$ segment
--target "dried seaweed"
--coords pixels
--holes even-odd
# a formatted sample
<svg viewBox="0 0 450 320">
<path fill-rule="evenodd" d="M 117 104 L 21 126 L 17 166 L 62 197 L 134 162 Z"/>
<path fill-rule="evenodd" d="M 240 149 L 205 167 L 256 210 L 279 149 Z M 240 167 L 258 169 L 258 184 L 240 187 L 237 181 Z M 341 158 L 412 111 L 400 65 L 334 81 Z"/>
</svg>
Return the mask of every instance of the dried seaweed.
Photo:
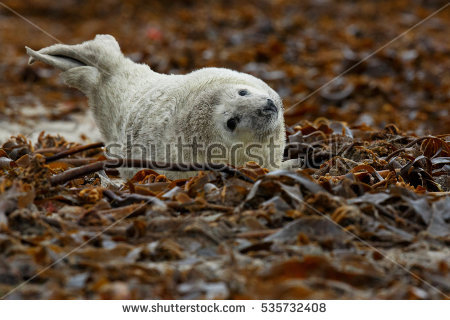
<svg viewBox="0 0 450 320">
<path fill-rule="evenodd" d="M 268 173 L 253 163 L 231 170 L 231 175 L 222 171 L 201 171 L 193 178 L 172 181 L 150 169 L 143 169 L 125 183 L 120 183 L 115 175 L 95 174 L 106 163 L 100 145 L 77 146 L 55 137 L 42 135 L 35 145 L 23 137 L 15 137 L 5 143 L 0 152 L 8 165 L 2 168 L 0 180 L 0 216 L 2 260 L 8 261 L 3 268 L 0 288 L 3 295 L 53 262 L 53 266 L 7 297 L 14 298 L 119 298 L 386 298 L 406 298 L 419 289 L 426 298 L 442 298 L 449 293 L 447 283 L 449 275 L 441 265 L 449 265 L 450 221 L 449 185 L 436 180 L 449 175 L 447 155 L 438 156 L 449 144 L 444 138 L 434 137 L 414 138 L 366 128 L 363 135 L 350 126 L 332 124 L 345 130 L 333 130 L 327 125 L 306 123 L 289 133 L 290 142 L 299 137 L 298 132 L 322 132 L 317 135 L 307 135 L 311 150 L 322 155 L 321 164 L 292 171 L 277 171 Z M 426 244 L 430 254 L 440 252 L 424 263 L 422 250 L 417 244 Z M 405 271 L 404 253 L 415 274 L 422 267 L 418 275 L 423 281 Z M 421 143 L 431 139 L 441 152 L 431 151 Z M 64 179 L 65 185 L 50 182 L 69 173 L 71 179 Z M 71 171 L 80 169 L 84 174 L 71 175 Z M 73 160 L 91 158 L 87 164 Z M 82 171 L 93 165 L 98 166 L 97 170 Z M 73 250 L 63 262 L 57 260 Z M 100 179 L 108 179 L 109 183 L 103 186 Z M 268 290 L 276 283 L 278 290 Z M 38 286 L 50 289 L 36 291 Z"/>
<path fill-rule="evenodd" d="M 264 80 L 282 96 L 286 108 L 287 142 L 284 158 L 300 160 L 300 170 L 270 172 L 251 162 L 241 168 L 222 166 L 213 171 L 199 171 L 195 177 L 172 181 L 159 173 L 157 166 L 128 159 L 123 161 L 143 167 L 132 179 L 123 182 L 107 160 L 91 126 L 85 97 L 61 84 L 56 71 L 42 64 L 27 66 L 23 46 L 40 48 L 50 44 L 47 35 L 35 30 L 5 9 L 0 14 L 6 22 L 0 30 L 3 56 L 0 60 L 0 209 L 0 296 L 10 299 L 246 299 L 250 298 L 271 299 L 442 299 L 450 296 L 450 207 L 449 84 L 448 9 L 440 13 L 366 60 L 367 56 L 440 7 L 439 2 L 409 1 L 389 1 L 389 5 L 366 1 L 256 1 L 174 1 L 170 3 L 110 0 L 106 6 L 88 0 L 73 6 L 73 1 L 32 1 L 3 1 L 9 6 L 67 44 L 93 38 L 96 33 L 114 33 L 126 55 L 137 62 L 147 62 L 156 72 L 182 74 L 202 67 L 220 66 L 248 72 Z M 59 124 L 52 134 L 28 135 Z M 321 88 L 343 71 L 347 74 Z M 24 134 L 9 138 L 12 131 Z"/>
</svg>

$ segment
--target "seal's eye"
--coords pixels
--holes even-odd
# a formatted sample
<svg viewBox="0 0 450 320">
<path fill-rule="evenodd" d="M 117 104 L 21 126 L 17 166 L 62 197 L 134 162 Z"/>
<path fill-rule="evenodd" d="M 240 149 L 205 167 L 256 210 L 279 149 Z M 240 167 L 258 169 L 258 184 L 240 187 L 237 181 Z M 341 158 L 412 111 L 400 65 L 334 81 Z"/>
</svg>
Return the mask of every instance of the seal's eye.
<svg viewBox="0 0 450 320">
<path fill-rule="evenodd" d="M 227 121 L 227 127 L 232 131 L 234 131 L 237 125 L 238 121 L 238 119 L 236 118 L 232 118 Z"/>
<path fill-rule="evenodd" d="M 244 96 L 248 94 L 248 91 L 244 89 L 242 90 L 241 90 L 238 92 L 240 96 Z"/>
</svg>

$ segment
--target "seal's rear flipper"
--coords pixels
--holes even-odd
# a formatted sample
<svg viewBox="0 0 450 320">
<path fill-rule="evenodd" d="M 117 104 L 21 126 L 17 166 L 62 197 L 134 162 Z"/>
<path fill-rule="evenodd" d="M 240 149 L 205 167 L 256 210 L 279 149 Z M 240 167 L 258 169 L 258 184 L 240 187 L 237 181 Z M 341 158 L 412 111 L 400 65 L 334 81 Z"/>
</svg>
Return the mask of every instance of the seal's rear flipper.
<svg viewBox="0 0 450 320">
<path fill-rule="evenodd" d="M 29 63 L 39 60 L 62 69 L 70 66 L 74 67 L 73 63 L 77 63 L 76 67 L 83 65 L 95 67 L 102 73 L 107 73 L 112 71 L 118 65 L 122 62 L 123 56 L 120 50 L 120 48 L 115 38 L 109 35 L 97 35 L 94 40 L 86 41 L 80 44 L 75 45 L 57 44 L 44 48 L 36 52 L 28 48 L 27 47 L 27 52 L 31 57 Z M 67 60 L 68 62 L 57 59 L 58 57 Z M 57 57 L 55 59 L 50 57 Z"/>
<path fill-rule="evenodd" d="M 89 66 L 79 66 L 81 67 L 72 68 L 66 71 L 61 74 L 61 78 L 63 79 L 64 83 L 71 87 L 77 88 L 89 97 L 91 90 L 95 90 L 97 84 L 99 80 L 99 72 L 96 68 Z"/>
<path fill-rule="evenodd" d="M 46 63 L 63 71 L 65 71 L 76 67 L 85 66 L 85 64 L 75 59 L 65 56 L 52 55 L 40 53 L 33 50 L 25 46 L 27 53 L 30 57 L 28 62 L 31 64 L 37 60 Z"/>
<path fill-rule="evenodd" d="M 30 64 L 37 60 L 48 64 L 65 72 L 61 75 L 67 85 L 77 88 L 87 94 L 90 89 L 97 84 L 98 79 L 101 74 L 111 75 L 122 64 L 124 59 L 117 41 L 111 35 L 97 35 L 94 40 L 87 41 L 77 45 L 56 44 L 36 51 L 26 47 L 27 53 L 30 57 L 29 62 Z"/>
</svg>

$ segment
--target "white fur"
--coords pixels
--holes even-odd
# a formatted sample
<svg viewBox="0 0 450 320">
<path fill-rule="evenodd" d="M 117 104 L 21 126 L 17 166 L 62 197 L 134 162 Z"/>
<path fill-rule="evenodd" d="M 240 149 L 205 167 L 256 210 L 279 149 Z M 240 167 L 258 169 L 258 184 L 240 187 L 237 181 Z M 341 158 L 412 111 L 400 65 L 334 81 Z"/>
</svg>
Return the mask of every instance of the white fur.
<svg viewBox="0 0 450 320">
<path fill-rule="evenodd" d="M 95 117 L 96 122 L 107 144 L 118 143 L 124 146 L 127 141 L 127 135 L 132 138 L 132 143 L 145 145 L 154 144 L 156 148 L 156 155 L 150 156 L 153 160 L 179 162 L 179 155 L 175 149 L 171 152 L 170 159 L 166 159 L 164 152 L 167 145 L 174 147 L 180 137 L 187 144 L 195 138 L 202 143 L 219 143 L 228 148 L 239 142 L 246 146 L 253 143 L 263 144 L 264 148 L 253 152 L 261 156 L 263 166 L 274 169 L 280 166 L 285 143 L 285 132 L 282 101 L 277 93 L 261 80 L 248 74 L 221 68 L 204 68 L 185 75 L 167 75 L 154 72 L 146 64 L 138 64 L 123 56 L 115 39 L 108 35 L 97 35 L 95 39 L 76 45 L 68 45 L 58 44 L 36 51 L 27 48 L 31 63 L 35 60 L 39 60 L 63 70 L 62 77 L 67 85 L 77 88 L 86 94 Z M 235 165 L 243 165 L 250 158 L 240 148 L 235 159 L 228 158 L 225 162 Z M 272 164 L 266 148 L 271 138 L 279 146 L 273 157 Z M 277 114 L 261 111 L 267 104 L 270 98 L 278 110 Z M 226 122 L 234 116 L 240 119 L 235 130 L 231 131 Z M 192 173 L 165 172 L 170 178 L 178 178 L 192 175 Z M 210 162 L 203 150 L 199 150 L 197 162 Z M 188 147 L 181 160 L 185 162 L 193 161 Z M 125 146 L 112 150 L 125 157 L 127 153 Z M 122 172 L 125 177 L 130 177 L 136 170 L 127 169 Z M 133 148 L 131 156 L 140 158 L 140 149 Z M 244 96 L 239 95 L 239 90 L 247 90 L 248 94 Z"/>
</svg>

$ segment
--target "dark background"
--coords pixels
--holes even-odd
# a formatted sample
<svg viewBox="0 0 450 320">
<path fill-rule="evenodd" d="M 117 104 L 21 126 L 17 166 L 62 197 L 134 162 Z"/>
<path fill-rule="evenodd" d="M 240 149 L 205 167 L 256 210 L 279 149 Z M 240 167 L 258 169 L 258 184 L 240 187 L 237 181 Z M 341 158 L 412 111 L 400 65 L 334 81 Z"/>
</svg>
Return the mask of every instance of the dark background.
<svg viewBox="0 0 450 320">
<path fill-rule="evenodd" d="M 65 43 L 74 44 L 93 38 L 98 33 L 107 33 L 115 36 L 125 54 L 136 61 L 149 64 L 155 71 L 167 73 L 186 73 L 198 68 L 210 66 L 225 67 L 253 74 L 268 82 L 282 96 L 286 108 L 299 101 L 328 81 L 444 5 L 447 1 L 285 1 L 117 1 L 38 0 L 34 1 L 3 1 L 25 19 L 19 17 L 0 5 L 0 139 L 4 139 L 8 134 L 27 133 L 43 129 L 55 122 L 89 121 L 87 102 L 80 92 L 65 87 L 57 76 L 58 72 L 42 64 L 28 66 L 24 46 L 39 49 L 57 42 L 44 32 Z M 351 125 L 365 124 L 381 128 L 390 123 L 395 123 L 400 129 L 421 135 L 448 133 L 449 124 L 450 76 L 450 44 L 449 40 L 450 9 L 447 8 L 357 67 L 340 79 L 287 112 L 286 120 L 289 125 L 302 119 L 313 120 L 319 117 L 346 121 Z M 77 134 L 83 133 L 92 138 L 89 127 L 81 127 Z M 39 26 L 40 30 L 24 19 Z"/>
</svg>

